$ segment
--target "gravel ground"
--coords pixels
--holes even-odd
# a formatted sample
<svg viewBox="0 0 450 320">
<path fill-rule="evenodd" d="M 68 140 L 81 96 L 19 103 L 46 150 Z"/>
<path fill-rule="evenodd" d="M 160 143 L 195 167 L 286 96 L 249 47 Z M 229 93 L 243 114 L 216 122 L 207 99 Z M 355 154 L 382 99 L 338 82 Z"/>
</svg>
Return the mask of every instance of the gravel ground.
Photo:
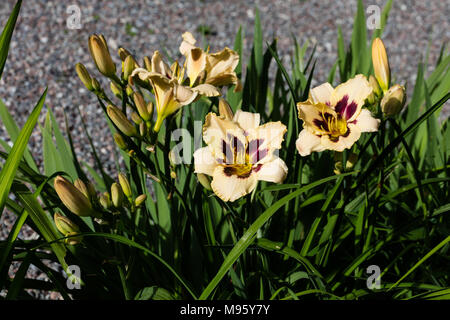
<svg viewBox="0 0 450 320">
<path fill-rule="evenodd" d="M 277 37 L 281 56 L 286 62 L 293 51 L 292 33 L 302 45 L 306 40 L 312 45 L 317 44 L 316 57 L 318 61 L 313 85 L 326 81 L 327 75 L 337 56 L 336 39 L 337 27 L 341 26 L 346 42 L 350 41 L 356 1 L 304 0 L 240 1 L 236 0 L 218 1 L 214 0 L 192 1 L 145 0 L 90 1 L 86 0 L 54 1 L 24 1 L 14 34 L 7 63 L 0 84 L 0 96 L 20 126 L 24 124 L 27 116 L 47 85 L 48 87 L 46 105 L 51 108 L 63 127 L 63 109 L 68 116 L 77 154 L 90 164 L 94 165 L 87 141 L 81 129 L 80 117 L 75 106 L 79 107 L 102 160 L 108 164 L 107 171 L 113 171 L 113 144 L 108 128 L 94 96 L 85 89 L 75 73 L 74 65 L 78 62 L 84 63 L 91 72 L 100 78 L 89 56 L 87 39 L 91 33 L 102 33 L 107 38 L 111 51 L 116 52 L 118 47 L 122 46 L 133 52 L 140 59 L 145 55 L 151 55 L 154 50 L 164 48 L 174 57 L 179 57 L 178 47 L 181 41 L 181 34 L 188 29 L 200 40 L 199 27 L 207 27 L 210 31 L 207 40 L 214 52 L 226 46 L 233 47 L 234 37 L 241 24 L 245 30 L 245 53 L 250 51 L 254 20 L 254 6 L 259 8 L 266 41 Z M 388 50 L 393 74 L 400 83 L 414 84 L 418 61 L 425 55 L 430 44 L 429 61 L 430 68 L 435 64 L 441 45 L 450 41 L 450 0 L 432 0 L 428 1 L 396 0 L 393 5 L 383 39 Z M 71 29 L 67 27 L 67 19 L 74 12 L 69 10 L 71 5 L 77 5 L 81 12 L 81 29 Z M 0 219 L 0 239 L 5 239 L 15 220 L 11 215 L 5 214 Z M 40 131 L 36 129 L 30 141 L 30 148 L 37 159 L 41 159 Z M 3 0 L 0 6 L 0 17 L 3 25 L 16 1 Z M 24 228 L 19 237 L 28 240 L 35 236 L 30 229 Z M 382 7 L 385 1 L 371 0 L 364 2 L 364 6 L 375 5 Z M 48 299 L 58 298 L 50 293 L 34 293 L 36 297 Z M 40 277 L 37 268 L 30 268 L 28 277 Z M 4 127 L 0 126 L 0 138 L 8 139 Z M 448 116 L 448 104 L 443 113 Z M 41 124 L 46 115 L 42 111 Z M 17 267 L 10 269 L 11 276 Z M 103 81 L 104 88 L 110 87 Z"/>
</svg>

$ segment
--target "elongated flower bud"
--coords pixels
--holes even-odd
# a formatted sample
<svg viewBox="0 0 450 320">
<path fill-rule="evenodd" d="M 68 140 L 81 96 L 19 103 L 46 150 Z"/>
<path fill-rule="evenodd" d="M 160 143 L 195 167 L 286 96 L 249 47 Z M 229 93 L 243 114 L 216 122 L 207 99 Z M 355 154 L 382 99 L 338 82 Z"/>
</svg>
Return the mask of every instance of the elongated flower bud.
<svg viewBox="0 0 450 320">
<path fill-rule="evenodd" d="M 138 113 L 134 112 L 132 112 L 131 115 L 131 119 L 135 124 L 139 125 L 144 122 L 143 121 L 141 117 L 140 117 Z"/>
<path fill-rule="evenodd" d="M 230 106 L 226 100 L 222 98 L 220 98 L 219 101 L 219 112 L 220 116 L 224 118 L 224 119 L 231 120 L 233 119 L 233 112 Z"/>
<path fill-rule="evenodd" d="M 133 57 L 130 55 L 128 55 L 125 59 L 123 65 L 123 78 L 126 82 L 135 68 L 135 65 Z"/>
<path fill-rule="evenodd" d="M 77 63 L 75 68 L 78 75 L 80 79 L 89 91 L 93 91 L 92 80 L 92 79 L 89 73 L 83 64 L 79 63 Z"/>
<path fill-rule="evenodd" d="M 119 133 L 115 133 L 113 136 L 115 142 L 120 149 L 125 150 L 128 148 L 128 147 L 122 136 Z"/>
<path fill-rule="evenodd" d="M 79 227 L 68 218 L 58 213 L 55 213 L 54 217 L 54 221 L 57 228 L 63 235 L 66 235 L 72 232 L 79 232 Z"/>
<path fill-rule="evenodd" d="M 98 35 L 94 34 L 89 37 L 89 49 L 92 57 L 99 71 L 104 75 L 108 77 L 114 76 L 116 71 L 116 67 L 110 55 L 108 47 L 105 39 L 102 35 Z"/>
<path fill-rule="evenodd" d="M 79 227 L 69 219 L 67 217 L 63 216 L 58 213 L 55 213 L 54 217 L 54 221 L 57 228 L 64 236 L 73 236 L 78 234 L 79 232 Z M 75 245 L 81 242 L 83 238 L 82 236 L 78 236 L 76 237 L 72 237 L 65 239 L 65 242 L 70 245 Z"/>
<path fill-rule="evenodd" d="M 385 47 L 381 39 L 379 38 L 375 38 L 372 45 L 372 60 L 374 69 L 375 77 L 378 81 L 378 83 L 383 91 L 388 90 L 390 81 L 390 70 L 389 63 Z"/>
<path fill-rule="evenodd" d="M 132 136 L 137 136 L 137 131 L 135 127 L 131 121 L 129 121 L 127 117 L 123 114 L 121 110 L 114 106 L 110 105 L 107 106 L 107 111 L 108 115 L 112 121 L 118 128 L 118 129 L 126 135 L 131 137 Z"/>
<path fill-rule="evenodd" d="M 90 198 L 90 194 L 88 189 L 85 183 L 80 179 L 76 179 L 74 182 L 74 186 L 85 195 L 88 199 Z"/>
<path fill-rule="evenodd" d="M 386 116 L 393 116 L 399 113 L 404 105 L 406 100 L 405 89 L 403 86 L 396 84 L 389 89 L 385 94 L 381 102 L 381 108 L 383 112 Z"/>
<path fill-rule="evenodd" d="M 135 201 L 135 206 L 138 207 L 143 203 L 144 203 L 147 197 L 145 194 L 142 194 L 136 198 Z"/>
<path fill-rule="evenodd" d="M 121 60 L 121 61 L 125 61 L 126 58 L 132 54 L 129 51 L 122 47 L 121 46 L 118 50 L 118 54 Z"/>
<path fill-rule="evenodd" d="M 92 216 L 93 212 L 91 203 L 88 198 L 71 183 L 62 177 L 61 176 L 57 176 L 54 182 L 54 186 L 57 193 L 59 197 L 65 206 L 72 212 L 80 216 Z"/>
<path fill-rule="evenodd" d="M 381 89 L 379 85 L 377 80 L 376 79 L 373 75 L 370 75 L 369 79 L 369 83 L 372 88 L 374 94 L 378 96 L 382 95 L 381 94 Z"/>
<path fill-rule="evenodd" d="M 106 210 L 108 210 L 111 206 L 112 205 L 110 196 L 108 192 L 104 192 L 99 198 L 99 202 L 102 207 Z"/>
<path fill-rule="evenodd" d="M 143 60 L 144 60 L 144 66 L 147 71 L 151 72 L 151 59 L 147 56 L 145 56 Z"/>
<path fill-rule="evenodd" d="M 123 192 L 124 193 L 126 197 L 130 198 L 132 196 L 132 192 L 130 184 L 125 174 L 121 173 L 119 173 L 118 176 L 119 182 Z"/>
<path fill-rule="evenodd" d="M 122 99 L 122 92 L 120 88 L 119 88 L 115 82 L 111 81 L 110 84 L 110 88 L 112 92 L 117 98 Z"/>
<path fill-rule="evenodd" d="M 142 96 L 139 92 L 135 92 L 133 95 L 133 100 L 135 104 L 139 114 L 142 118 L 143 119 L 146 121 L 150 120 L 150 114 L 148 111 L 147 106 Z"/>
<path fill-rule="evenodd" d="M 121 206 L 123 202 L 123 192 L 119 184 L 115 183 L 113 183 L 111 187 L 111 198 L 113 205 L 117 208 L 121 207 Z"/>
<path fill-rule="evenodd" d="M 94 92 L 99 92 L 103 89 L 101 89 L 101 85 L 100 84 L 96 78 L 92 78 L 91 82 L 93 89 Z"/>
</svg>

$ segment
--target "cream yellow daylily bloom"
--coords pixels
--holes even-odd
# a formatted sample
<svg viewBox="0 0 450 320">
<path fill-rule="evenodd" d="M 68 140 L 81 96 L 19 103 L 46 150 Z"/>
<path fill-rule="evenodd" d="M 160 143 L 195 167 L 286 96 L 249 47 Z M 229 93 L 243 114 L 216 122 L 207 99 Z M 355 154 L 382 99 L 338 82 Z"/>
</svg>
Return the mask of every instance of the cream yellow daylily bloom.
<svg viewBox="0 0 450 320">
<path fill-rule="evenodd" d="M 320 152 L 327 149 L 341 152 L 345 149 L 349 149 L 359 139 L 362 132 L 374 132 L 378 130 L 380 120 L 373 117 L 368 109 L 361 109 L 366 99 L 372 92 L 372 88 L 364 75 L 358 75 L 333 89 L 329 83 L 325 83 L 310 90 L 309 99 L 303 102 L 299 102 L 297 106 L 299 114 L 299 118 L 303 120 L 303 129 L 300 133 L 295 145 L 301 156 L 306 156 L 313 152 Z"/>
<path fill-rule="evenodd" d="M 287 129 L 281 122 L 270 122 L 260 126 L 260 115 L 256 113 L 251 113 L 238 110 L 232 119 L 211 113 L 206 116 L 205 123 L 203 127 L 203 139 L 208 146 L 195 151 L 194 156 L 195 173 L 212 176 L 211 187 L 214 193 L 224 201 L 234 201 L 253 191 L 259 180 L 277 183 L 283 182 L 286 177 L 288 169 L 284 161 L 276 155 L 277 150 L 281 148 L 283 137 Z"/>
<path fill-rule="evenodd" d="M 241 90 L 241 84 L 239 79 L 234 71 L 239 62 L 239 55 L 234 51 L 227 47 L 216 53 L 209 53 L 204 51 L 200 48 L 195 46 L 196 40 L 190 32 L 185 32 L 182 36 L 183 40 L 180 46 L 179 50 L 186 58 L 186 63 L 187 75 L 190 81 L 191 86 L 198 83 L 210 84 L 218 87 L 232 84 L 236 85 L 236 91 Z"/>
<path fill-rule="evenodd" d="M 136 68 L 132 73 L 131 77 L 138 75 L 141 80 L 149 80 L 155 94 L 157 117 L 153 130 L 158 133 L 164 119 L 175 112 L 183 106 L 191 103 L 197 99 L 199 95 L 209 96 L 217 96 L 221 94 L 214 86 L 207 84 L 203 84 L 192 88 L 187 86 L 182 85 L 184 78 L 184 68 L 180 68 L 177 61 L 170 67 L 164 62 L 159 52 L 155 51 L 151 60 L 151 72 L 143 68 Z"/>
</svg>

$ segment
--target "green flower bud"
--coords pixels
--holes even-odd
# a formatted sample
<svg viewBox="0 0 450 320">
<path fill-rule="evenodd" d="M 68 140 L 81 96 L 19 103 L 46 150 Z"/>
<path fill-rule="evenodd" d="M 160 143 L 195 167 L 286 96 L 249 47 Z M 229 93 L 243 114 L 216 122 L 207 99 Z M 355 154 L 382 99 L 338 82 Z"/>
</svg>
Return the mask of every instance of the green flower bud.
<svg viewBox="0 0 450 320">
<path fill-rule="evenodd" d="M 113 205 L 117 208 L 121 207 L 121 206 L 123 202 L 123 192 L 119 184 L 115 183 L 113 183 L 111 187 L 111 198 Z"/>
<path fill-rule="evenodd" d="M 105 192 L 99 197 L 99 201 L 102 207 L 106 210 L 108 210 L 111 206 L 112 205 L 110 196 L 108 192 Z"/>
<path fill-rule="evenodd" d="M 128 55 L 124 61 L 123 64 L 123 78 L 126 82 L 135 68 L 135 65 L 133 57 L 130 55 Z"/>
<path fill-rule="evenodd" d="M 111 120 L 117 127 L 118 129 L 126 135 L 131 137 L 134 136 L 138 136 L 137 130 L 136 129 L 132 122 L 128 120 L 128 118 L 124 115 L 120 109 L 114 106 L 108 104 L 107 109 L 107 113 Z"/>
<path fill-rule="evenodd" d="M 70 233 L 74 232 L 75 233 L 79 232 L 79 227 L 68 218 L 58 213 L 55 213 L 54 217 L 54 221 L 56 226 L 58 230 L 59 231 L 65 236 Z"/>
<path fill-rule="evenodd" d="M 119 182 L 123 192 L 124 193 L 126 197 L 130 198 L 132 196 L 132 192 L 130 184 L 125 174 L 121 173 L 119 173 L 118 176 Z"/>
<path fill-rule="evenodd" d="M 145 121 L 149 121 L 150 119 L 150 114 L 148 110 L 147 106 L 141 94 L 137 92 L 136 91 L 133 95 L 133 100 L 135 104 L 139 114 Z"/>
<path fill-rule="evenodd" d="M 117 98 L 122 99 L 122 91 L 117 85 L 115 82 L 111 81 L 110 84 L 110 88 L 112 92 Z"/>
<path fill-rule="evenodd" d="M 127 85 L 126 90 L 126 92 L 127 96 L 131 97 L 133 95 L 134 91 L 130 85 Z"/>
<path fill-rule="evenodd" d="M 115 142 L 120 149 L 125 150 L 128 148 L 128 147 L 122 136 L 118 133 L 114 133 L 113 137 Z"/>
<path fill-rule="evenodd" d="M 101 86 L 97 79 L 93 78 L 92 77 L 92 81 L 91 81 L 94 93 L 95 92 L 101 92 Z"/>
<path fill-rule="evenodd" d="M 142 194 L 136 198 L 135 201 L 135 206 L 138 207 L 143 203 L 144 203 L 147 197 L 145 194 Z"/>
<path fill-rule="evenodd" d="M 91 77 L 89 73 L 83 64 L 79 63 L 77 63 L 75 67 L 77 73 L 80 79 L 89 91 L 93 91 L 92 81 Z"/>
<path fill-rule="evenodd" d="M 135 124 L 139 125 L 144 122 L 143 121 L 141 117 L 140 117 L 138 113 L 134 112 L 132 112 L 131 115 L 131 119 Z"/>
</svg>

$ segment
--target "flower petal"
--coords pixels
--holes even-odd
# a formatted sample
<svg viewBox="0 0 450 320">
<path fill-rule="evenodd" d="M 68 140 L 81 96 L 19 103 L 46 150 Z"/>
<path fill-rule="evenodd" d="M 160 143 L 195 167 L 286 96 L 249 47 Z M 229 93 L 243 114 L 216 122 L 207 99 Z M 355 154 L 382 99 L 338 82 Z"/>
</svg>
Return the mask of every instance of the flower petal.
<svg viewBox="0 0 450 320">
<path fill-rule="evenodd" d="M 153 55 L 151 60 L 151 64 L 152 72 L 155 72 L 170 78 L 172 77 L 172 73 L 170 68 L 162 59 L 162 57 L 160 53 L 156 50 Z"/>
<path fill-rule="evenodd" d="M 211 186 L 214 192 L 218 197 L 224 201 L 230 201 L 232 202 L 249 193 L 256 187 L 257 183 L 257 179 L 256 174 L 251 174 L 247 177 L 243 178 L 236 175 L 229 175 L 225 174 L 223 166 L 218 166 L 214 171 Z"/>
<path fill-rule="evenodd" d="M 307 156 L 313 152 L 320 152 L 325 150 L 325 147 L 321 145 L 321 140 L 320 136 L 318 136 L 312 133 L 306 129 L 303 129 L 299 134 L 298 138 L 296 141 L 296 146 L 298 151 L 301 156 Z"/>
<path fill-rule="evenodd" d="M 308 101 L 298 103 L 297 106 L 299 114 L 299 118 L 303 120 L 303 127 L 308 129 L 312 133 L 321 135 L 328 132 L 326 123 L 324 123 L 324 116 L 329 117 L 336 117 L 336 113 L 333 109 L 322 103 L 315 104 L 310 100 L 306 100 Z"/>
<path fill-rule="evenodd" d="M 196 150 L 193 155 L 194 159 L 194 172 L 197 173 L 201 173 L 212 176 L 216 167 L 218 166 L 218 164 L 213 156 L 213 155 L 208 147 L 204 147 Z"/>
<path fill-rule="evenodd" d="M 198 92 L 193 90 L 190 88 L 176 83 L 176 80 L 173 80 L 174 96 L 175 100 L 181 104 L 182 105 L 187 105 L 191 103 L 197 98 L 198 94 Z"/>
<path fill-rule="evenodd" d="M 206 55 L 202 49 L 200 48 L 194 48 L 189 51 L 187 55 L 186 62 L 187 75 L 190 81 L 190 83 L 192 86 L 195 82 L 200 73 L 204 70 L 205 70 L 206 64 Z"/>
<path fill-rule="evenodd" d="M 233 121 L 238 123 L 241 128 L 245 130 L 254 129 L 258 127 L 260 123 L 260 115 L 259 113 L 255 113 L 247 112 L 241 110 L 237 110 L 233 118 Z"/>
<path fill-rule="evenodd" d="M 281 148 L 281 145 L 284 139 L 284 135 L 287 131 L 286 126 L 279 121 L 275 122 L 269 122 L 265 124 L 254 129 L 249 129 L 248 132 L 249 149 L 249 153 L 252 154 L 256 153 L 257 158 L 252 160 L 258 163 L 264 163 L 273 159 L 272 156 L 275 151 Z M 257 148 L 251 145 L 253 141 L 257 141 Z"/>
<path fill-rule="evenodd" d="M 226 162 L 229 163 L 230 150 L 227 149 L 231 147 L 230 141 L 230 137 L 236 138 L 237 141 L 232 143 L 235 145 L 242 144 L 242 148 L 246 148 L 247 141 L 244 135 L 244 131 L 237 123 L 230 120 L 220 118 L 220 117 L 213 113 L 210 113 L 206 116 L 203 128 L 203 139 L 210 149 L 215 159 L 219 159 L 224 160 L 225 155 L 227 157 Z"/>
<path fill-rule="evenodd" d="M 208 97 L 213 97 L 222 95 L 221 94 L 221 93 L 215 86 L 208 84 L 201 84 L 192 88 L 192 90 L 196 91 L 201 95 Z"/>
<path fill-rule="evenodd" d="M 311 98 L 314 103 L 321 103 L 326 104 L 330 102 L 331 98 L 331 96 L 334 90 L 330 83 L 327 82 L 320 85 L 310 90 L 310 94 Z"/>
<path fill-rule="evenodd" d="M 347 118 L 348 121 L 352 121 L 358 116 L 366 98 L 371 94 L 373 89 L 365 76 L 361 74 L 359 74 L 336 87 L 334 91 L 331 96 L 331 105 L 335 107 L 337 103 L 342 100 L 347 96 L 347 100 L 346 104 L 349 105 L 353 102 L 356 104 L 356 108 L 352 113 L 351 117 Z"/>
<path fill-rule="evenodd" d="M 353 124 L 349 123 L 348 125 L 347 134 L 339 137 L 336 141 L 330 139 L 329 135 L 325 135 L 321 136 L 321 144 L 327 149 L 341 152 L 345 149 L 350 149 L 353 145 L 361 136 L 361 132 L 357 126 Z"/>
<path fill-rule="evenodd" d="M 191 49 L 195 48 L 195 45 L 196 41 L 192 34 L 189 32 L 185 32 L 182 36 L 183 40 L 181 44 L 179 49 L 181 53 L 182 54 L 186 56 L 188 55 Z"/>
<path fill-rule="evenodd" d="M 262 164 L 257 173 L 257 179 L 276 183 L 280 183 L 284 181 L 288 172 L 288 168 L 283 160 L 277 157 L 273 159 L 275 160 Z"/>
<path fill-rule="evenodd" d="M 368 109 L 362 109 L 358 117 L 354 120 L 354 124 L 358 127 L 361 132 L 374 132 L 378 131 L 379 123 L 380 125 L 380 120 L 373 117 Z"/>
</svg>

